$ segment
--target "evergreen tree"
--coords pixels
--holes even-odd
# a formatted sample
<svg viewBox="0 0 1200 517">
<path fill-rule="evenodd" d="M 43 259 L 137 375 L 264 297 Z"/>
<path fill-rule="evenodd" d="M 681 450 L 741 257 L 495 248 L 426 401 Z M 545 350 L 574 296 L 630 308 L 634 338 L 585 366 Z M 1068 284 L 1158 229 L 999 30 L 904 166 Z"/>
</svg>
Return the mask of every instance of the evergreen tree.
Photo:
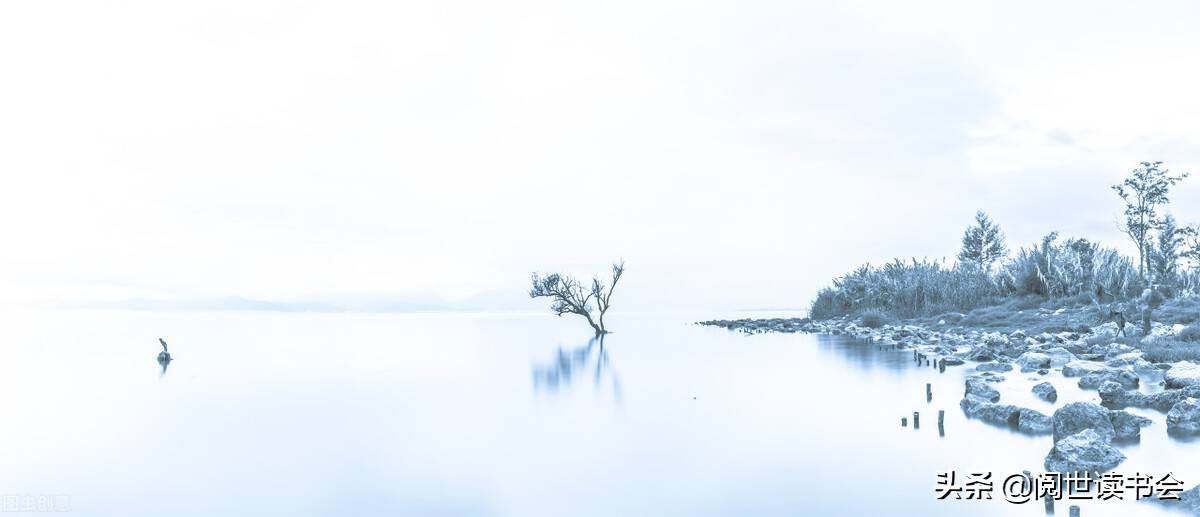
<svg viewBox="0 0 1200 517">
<path fill-rule="evenodd" d="M 962 248 L 958 255 L 959 261 L 983 271 L 988 271 L 995 262 L 1007 254 L 1007 250 L 1003 233 L 998 225 L 993 222 L 982 210 L 976 212 L 975 224 L 965 230 L 962 240 Z"/>
</svg>

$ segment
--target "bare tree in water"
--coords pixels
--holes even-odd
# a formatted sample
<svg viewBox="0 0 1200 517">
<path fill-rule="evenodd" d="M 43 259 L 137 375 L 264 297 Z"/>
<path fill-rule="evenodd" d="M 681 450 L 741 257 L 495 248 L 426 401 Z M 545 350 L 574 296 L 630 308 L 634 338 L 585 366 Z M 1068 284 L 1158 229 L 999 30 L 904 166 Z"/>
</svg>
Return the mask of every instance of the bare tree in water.
<svg viewBox="0 0 1200 517">
<path fill-rule="evenodd" d="M 589 288 L 573 277 L 560 273 L 553 273 L 543 276 L 534 272 L 532 276 L 532 284 L 529 294 L 532 298 L 547 297 L 552 300 L 551 310 L 559 316 L 566 314 L 575 314 L 585 317 L 597 337 L 608 333 L 604 323 L 604 315 L 611 306 L 610 302 L 613 291 L 624 271 L 624 262 L 613 263 L 611 281 L 607 283 L 594 276 Z"/>
</svg>

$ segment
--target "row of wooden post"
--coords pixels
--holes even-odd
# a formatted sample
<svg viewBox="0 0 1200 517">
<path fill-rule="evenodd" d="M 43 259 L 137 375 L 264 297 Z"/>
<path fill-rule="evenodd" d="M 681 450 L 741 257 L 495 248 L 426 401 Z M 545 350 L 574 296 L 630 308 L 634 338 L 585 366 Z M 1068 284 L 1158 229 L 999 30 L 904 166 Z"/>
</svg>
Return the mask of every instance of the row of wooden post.
<svg viewBox="0 0 1200 517">
<path fill-rule="evenodd" d="M 944 420 L 945 410 L 938 410 L 938 426 L 941 430 L 944 426 Z M 919 411 L 914 411 L 912 419 L 914 429 L 919 429 L 919 421 L 920 415 Z M 902 427 L 907 427 L 908 420 L 906 417 L 902 417 L 901 421 Z"/>
<path fill-rule="evenodd" d="M 939 370 L 939 373 L 944 373 L 946 366 L 945 358 L 940 358 L 936 360 L 930 360 L 925 354 L 921 354 L 915 350 L 913 351 L 914 361 L 919 365 L 931 366 Z"/>
</svg>

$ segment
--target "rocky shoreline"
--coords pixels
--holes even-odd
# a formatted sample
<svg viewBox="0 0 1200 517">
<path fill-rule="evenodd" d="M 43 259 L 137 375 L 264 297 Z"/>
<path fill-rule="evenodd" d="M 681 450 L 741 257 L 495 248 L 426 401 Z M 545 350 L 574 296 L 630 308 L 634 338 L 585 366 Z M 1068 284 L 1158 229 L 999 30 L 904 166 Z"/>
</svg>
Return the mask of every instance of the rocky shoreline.
<svg viewBox="0 0 1200 517">
<path fill-rule="evenodd" d="M 714 326 L 750 335 L 773 332 L 847 335 L 890 349 L 912 350 L 915 360 L 941 368 L 960 366 L 975 370 L 965 378 L 964 394 L 959 406 L 968 417 L 1034 435 L 1051 435 L 1051 447 L 1044 464 L 1046 471 L 1102 473 L 1116 468 L 1126 457 L 1113 445 L 1136 440 L 1150 420 L 1123 410 L 1128 407 L 1147 408 L 1166 413 L 1166 432 L 1174 436 L 1200 436 L 1200 365 L 1187 361 L 1152 363 L 1134 346 L 1116 341 L 1116 324 L 1109 322 L 1083 332 L 1042 332 L 1031 336 L 1020 330 L 1006 333 L 965 328 L 935 330 L 916 325 L 884 325 L 878 328 L 867 328 L 850 319 L 816 321 L 805 318 L 776 318 L 700 321 L 697 325 Z M 1045 375 L 1056 369 L 1066 378 L 1077 378 L 1080 389 L 1096 390 L 1103 404 L 1076 401 L 1058 408 L 1053 415 L 1000 402 L 1000 393 L 992 386 L 1005 380 L 1004 373 L 1016 370 Z M 1154 394 L 1141 393 L 1139 373 L 1163 372 L 1163 390 Z M 1058 397 L 1051 383 L 1041 383 L 1032 388 L 1037 396 L 1053 403 Z M 1150 338 L 1169 337 L 1180 328 L 1156 324 Z M 1200 486 L 1189 492 L 1190 501 L 1200 500 Z"/>
</svg>

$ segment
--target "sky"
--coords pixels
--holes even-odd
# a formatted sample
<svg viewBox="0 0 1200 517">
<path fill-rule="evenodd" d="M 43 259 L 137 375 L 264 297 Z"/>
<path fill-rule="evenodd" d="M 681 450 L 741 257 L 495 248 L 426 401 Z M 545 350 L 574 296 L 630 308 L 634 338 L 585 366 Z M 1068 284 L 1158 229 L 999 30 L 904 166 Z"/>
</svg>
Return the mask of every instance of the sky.
<svg viewBox="0 0 1200 517">
<path fill-rule="evenodd" d="M 1195 2 L 729 1 L 544 2 L 380 1 L 45 2 L 19 0 L 0 3 L 0 239 L 0 301 L 7 304 L 64 304 L 153 300 L 243 299 L 356 305 L 457 302 L 498 309 L 520 307 L 532 271 L 603 272 L 618 258 L 628 264 L 613 310 L 801 308 L 836 274 L 896 257 L 952 258 L 976 209 L 987 210 L 1017 247 L 1053 230 L 1133 251 L 1114 227 L 1122 206 L 1110 188 L 1142 160 L 1162 160 L 1173 172 L 1200 171 L 1200 97 L 1197 93 L 1200 8 Z M 1182 221 L 1200 223 L 1200 176 L 1179 184 L 1170 210 Z"/>
</svg>

